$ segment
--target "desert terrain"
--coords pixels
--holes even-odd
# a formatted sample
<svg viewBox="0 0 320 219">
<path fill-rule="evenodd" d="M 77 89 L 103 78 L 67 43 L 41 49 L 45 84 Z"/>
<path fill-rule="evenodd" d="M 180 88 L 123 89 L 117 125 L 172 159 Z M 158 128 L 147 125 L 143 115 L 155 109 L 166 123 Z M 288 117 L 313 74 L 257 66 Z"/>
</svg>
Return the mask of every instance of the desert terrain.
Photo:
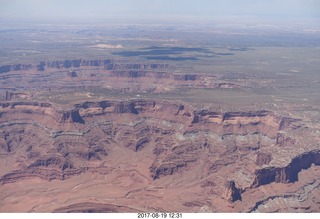
<svg viewBox="0 0 320 219">
<path fill-rule="evenodd" d="M 290 26 L 246 25 L 238 23 L 200 25 L 175 23 L 156 25 L 148 23 L 136 24 L 121 23 L 81 24 L 25 24 L 3 23 L 0 32 L 0 212 L 244 212 L 320 212 L 320 41 L 317 26 Z"/>
</svg>

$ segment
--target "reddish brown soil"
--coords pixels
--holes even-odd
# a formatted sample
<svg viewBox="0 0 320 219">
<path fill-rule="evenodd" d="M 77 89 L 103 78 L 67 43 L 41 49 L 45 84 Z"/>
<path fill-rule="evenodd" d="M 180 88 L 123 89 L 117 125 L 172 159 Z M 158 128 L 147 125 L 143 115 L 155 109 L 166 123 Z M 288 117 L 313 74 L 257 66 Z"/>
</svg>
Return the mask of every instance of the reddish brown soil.
<svg viewBox="0 0 320 219">
<path fill-rule="evenodd" d="M 246 109 L 230 110 L 226 107 L 219 110 L 213 107 L 205 109 L 179 101 L 167 101 L 146 99 L 77 101 L 64 105 L 59 105 L 51 101 L 36 102 L 26 88 L 26 92 L 6 92 L 4 101 L 0 102 L 0 212 L 136 212 L 140 211 L 195 212 L 320 212 L 320 171 L 319 124 L 306 114 L 286 113 L 279 109 Z M 13 74 L 25 74 L 31 79 L 43 71 L 47 80 L 52 82 L 46 85 L 58 88 L 63 85 L 62 81 L 75 80 L 81 75 L 101 71 L 105 74 L 96 80 L 116 77 L 119 84 L 135 77 L 142 86 L 149 86 L 150 79 L 160 81 L 163 86 L 213 86 L 228 87 L 233 85 L 219 84 L 213 76 L 211 82 L 199 76 L 170 74 L 167 65 L 114 66 L 110 60 L 100 61 L 75 61 L 69 62 L 44 63 L 46 65 L 11 66 L 1 67 L 2 74 L 10 74 L 13 85 L 21 83 Z M 57 77 L 63 73 L 53 73 L 58 69 L 65 72 L 65 78 Z M 84 82 L 82 78 L 75 82 L 75 87 Z M 51 81 L 55 78 L 60 78 L 56 83 Z M 39 83 L 30 81 L 29 86 Z M 8 86 L 5 79 L 1 83 Z M 137 72 L 127 69 L 140 69 Z"/>
</svg>

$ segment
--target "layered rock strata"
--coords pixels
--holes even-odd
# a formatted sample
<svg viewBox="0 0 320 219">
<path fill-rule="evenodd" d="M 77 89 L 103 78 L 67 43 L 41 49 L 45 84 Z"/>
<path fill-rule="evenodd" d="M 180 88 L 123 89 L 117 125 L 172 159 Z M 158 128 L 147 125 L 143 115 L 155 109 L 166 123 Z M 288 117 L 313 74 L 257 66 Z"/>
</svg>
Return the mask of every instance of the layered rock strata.
<svg viewBox="0 0 320 219">
<path fill-rule="evenodd" d="M 187 201 L 184 206 L 192 206 L 198 208 L 199 203 L 207 203 L 208 199 L 216 200 L 220 197 L 236 207 L 241 205 L 247 195 L 261 187 L 276 184 L 289 184 L 300 182 L 299 173 L 320 164 L 320 153 L 316 145 L 304 144 L 303 139 L 293 134 L 299 131 L 312 138 L 315 131 L 305 131 L 300 119 L 281 116 L 273 112 L 265 110 L 238 112 L 226 111 L 197 110 L 190 105 L 159 101 L 137 99 L 125 101 L 103 101 L 79 103 L 68 109 L 62 109 L 50 103 L 5 101 L 0 103 L 0 163 L 3 167 L 0 173 L 0 182 L 2 186 L 21 182 L 25 180 L 40 179 L 47 181 L 65 181 L 75 179 L 85 174 L 112 176 L 119 174 L 119 166 L 132 175 L 135 171 L 139 176 L 133 175 L 129 179 L 139 183 L 144 189 L 129 191 L 127 197 L 138 197 L 141 192 L 154 191 L 149 188 L 165 184 L 168 194 L 180 181 L 193 186 L 205 195 L 207 201 Z M 75 205 L 58 211 L 83 211 Z M 94 208 L 90 206 L 87 211 L 99 211 L 106 208 Z M 299 144 L 299 151 L 295 148 Z"/>
</svg>

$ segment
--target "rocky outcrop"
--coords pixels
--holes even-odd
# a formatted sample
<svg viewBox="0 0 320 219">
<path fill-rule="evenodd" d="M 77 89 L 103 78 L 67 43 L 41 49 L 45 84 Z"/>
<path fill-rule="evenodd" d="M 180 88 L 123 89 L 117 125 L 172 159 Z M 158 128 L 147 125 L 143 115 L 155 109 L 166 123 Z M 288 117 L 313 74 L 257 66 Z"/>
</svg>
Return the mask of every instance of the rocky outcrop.
<svg viewBox="0 0 320 219">
<path fill-rule="evenodd" d="M 242 135 L 258 133 L 262 133 L 267 136 L 271 138 L 275 138 L 279 130 L 285 127 L 281 127 L 281 125 L 286 118 L 279 117 L 268 111 L 260 111 L 238 112 L 227 112 L 223 113 L 203 110 L 194 113 L 192 124 L 196 125 L 199 124 L 206 124 L 210 125 L 213 130 L 221 136 L 233 134 Z"/>
<path fill-rule="evenodd" d="M 181 168 L 186 166 L 186 162 L 182 161 L 180 161 L 178 162 L 170 163 L 166 164 L 162 164 L 159 166 L 154 165 L 150 167 L 151 176 L 153 180 L 161 178 L 159 177 L 161 176 L 165 176 L 174 174 L 176 172 Z"/>
<path fill-rule="evenodd" d="M 120 71 L 112 71 L 110 75 L 111 77 L 130 78 L 145 78 L 164 79 L 171 79 L 171 74 L 163 72 L 150 72 L 143 70 L 124 70 Z"/>
<path fill-rule="evenodd" d="M 164 159 L 160 157 L 160 158 L 155 161 L 150 168 L 150 174 L 153 180 L 159 179 L 161 177 L 169 175 L 172 175 L 180 170 L 185 169 L 186 169 L 190 163 L 190 165 L 195 162 L 199 159 L 199 155 L 196 155 L 198 151 L 201 147 L 200 148 L 196 145 L 190 144 L 186 144 L 184 145 L 180 145 L 173 148 L 168 152 Z"/>
<path fill-rule="evenodd" d="M 31 95 L 30 95 L 26 93 L 18 92 L 12 92 L 6 91 L 4 100 L 6 101 L 10 101 L 18 98 L 19 100 L 19 98 L 22 99 L 30 99 Z"/>
<path fill-rule="evenodd" d="M 150 139 L 146 137 L 144 138 L 143 138 L 139 140 L 138 141 L 135 146 L 135 149 L 134 149 L 136 152 L 142 149 L 146 144 L 150 142 Z"/>
<path fill-rule="evenodd" d="M 218 86 L 219 88 L 228 89 L 236 88 L 240 88 L 240 86 L 236 84 L 231 83 L 227 83 L 225 82 L 223 83 L 219 83 Z"/>
<path fill-rule="evenodd" d="M 278 133 L 277 136 L 276 140 L 276 144 L 280 146 L 286 146 L 284 147 L 290 146 L 294 146 L 296 142 L 296 140 L 291 138 L 292 137 L 287 137 L 283 134 L 282 133 Z"/>
<path fill-rule="evenodd" d="M 268 153 L 258 152 L 257 155 L 256 161 L 256 165 L 260 166 L 265 165 L 270 163 L 272 159 L 272 155 Z"/>
<path fill-rule="evenodd" d="M 79 88 L 83 89 L 83 83 L 85 80 L 88 87 L 95 87 L 98 80 L 103 81 L 106 87 L 124 92 L 130 92 L 134 90 L 149 92 L 164 92 L 181 87 L 208 88 L 224 88 L 220 86 L 222 82 L 215 76 L 211 74 L 181 73 L 175 72 L 174 68 L 167 64 L 155 63 L 148 64 L 134 63 L 122 63 L 122 61 L 109 59 L 101 60 L 95 60 L 76 59 L 72 60 L 48 61 L 42 61 L 37 64 L 19 65 L 6 65 L 0 67 L 0 73 L 9 73 L 2 77 L 1 84 L 6 86 L 14 80 L 16 86 L 37 88 L 42 87 L 48 89 L 66 89 L 66 79 L 72 79 L 73 84 L 68 84 L 67 87 Z M 131 82 L 139 85 L 137 86 L 131 86 Z M 21 81 L 28 81 L 27 85 Z M 232 87 L 238 87 L 235 83 Z M 120 82 L 117 78 L 121 78 Z M 53 83 L 46 83 L 49 81 Z"/>
<path fill-rule="evenodd" d="M 228 201 L 233 202 L 235 202 L 239 200 L 242 201 L 241 193 L 241 189 L 237 188 L 235 182 L 233 181 L 228 181 L 227 183 L 226 181 L 225 188 L 226 192 L 225 193 L 225 197 Z"/>
<path fill-rule="evenodd" d="M 225 121 L 233 121 L 233 123 L 241 122 L 240 118 L 252 118 L 251 122 L 248 119 L 247 123 L 251 123 L 250 122 L 254 123 L 256 121 L 252 120 L 255 118 L 264 117 L 271 115 L 272 117 L 272 113 L 267 111 L 259 111 L 239 112 L 226 112 L 224 113 L 214 112 L 206 110 L 203 110 L 195 112 L 194 117 L 193 123 L 205 122 L 208 123 L 221 123 Z"/>
<path fill-rule="evenodd" d="M 29 168 L 21 170 L 14 171 L 1 177 L 0 178 L 0 182 L 1 184 L 12 183 L 26 178 L 30 178 L 37 177 L 46 180 L 50 181 L 51 180 L 63 180 L 71 177 L 77 175 L 84 173 L 86 171 L 86 167 L 85 169 L 71 169 L 61 170 L 54 168 L 48 168 L 39 167 L 35 168 Z"/>
<path fill-rule="evenodd" d="M 153 101 L 137 100 L 134 100 L 130 101 L 111 101 L 89 102 L 85 102 L 80 104 L 76 104 L 74 109 L 78 110 L 83 118 L 88 117 L 90 117 L 96 115 L 103 115 L 107 113 L 123 114 L 126 113 L 135 114 L 137 115 L 142 112 L 152 110 L 155 106 L 156 103 Z"/>
<path fill-rule="evenodd" d="M 6 108 L 10 107 L 12 109 L 16 108 L 18 106 L 29 106 L 40 107 L 44 107 L 49 108 L 47 107 L 51 107 L 53 106 L 49 103 L 45 103 L 33 102 L 19 102 L 5 103 L 1 103 L 0 101 L 0 107 L 2 108 Z"/>
<path fill-rule="evenodd" d="M 174 80 L 181 81 L 194 81 L 198 79 L 198 75 L 192 74 L 186 74 L 182 75 L 174 75 Z"/>
<path fill-rule="evenodd" d="M 11 93 L 8 91 L 6 91 L 5 97 L 5 101 L 10 101 L 12 97 L 12 93 Z"/>
<path fill-rule="evenodd" d="M 167 64 L 155 64 L 157 63 L 151 64 L 142 64 L 138 63 L 134 64 L 122 64 L 113 62 L 109 64 L 108 64 L 106 68 L 106 70 L 113 70 L 117 71 L 125 69 L 142 70 L 156 70 L 154 69 L 161 70 L 168 69 L 169 67 L 169 65 Z"/>
<path fill-rule="evenodd" d="M 316 165 L 320 165 L 320 151 L 318 150 L 315 150 L 301 154 L 298 156 L 292 159 L 292 160 L 287 166 L 283 167 L 268 167 L 261 169 L 257 170 L 255 173 L 255 178 L 252 184 L 252 187 L 257 187 L 263 185 L 269 184 L 274 182 L 277 183 L 290 183 L 298 181 L 298 174 L 301 170 L 310 168 L 312 164 Z"/>
<path fill-rule="evenodd" d="M 120 64 L 113 62 L 115 61 L 110 59 L 100 60 L 93 60 L 77 59 L 72 60 L 54 61 L 42 61 L 38 64 L 34 65 L 30 64 L 26 64 L 6 65 L 0 66 L 0 73 L 7 73 L 11 71 L 33 70 L 40 71 L 44 71 L 51 68 L 60 69 L 65 69 L 85 67 L 100 67 L 105 70 L 120 70 L 125 69 L 140 70 L 144 70 L 167 69 L 169 66 L 166 64 Z M 136 72 L 135 70 L 131 72 Z"/>
<path fill-rule="evenodd" d="M 62 117 L 61 122 L 76 123 L 84 124 L 85 122 L 80 115 L 78 110 L 73 110 L 69 111 L 66 111 L 62 113 Z"/>
<path fill-rule="evenodd" d="M 57 166 L 61 169 L 63 170 L 69 167 L 72 168 L 72 164 L 67 163 L 63 163 L 62 159 L 57 157 L 47 157 L 49 158 L 44 158 L 37 160 L 32 164 L 27 167 L 29 168 L 40 167 Z"/>
<path fill-rule="evenodd" d="M 111 62 L 111 60 L 110 59 L 102 60 L 90 60 L 79 59 L 75 60 L 66 60 L 62 61 L 44 62 L 40 63 L 40 65 L 49 68 L 67 68 L 65 69 L 72 68 L 78 68 L 82 66 L 101 67 L 102 67 L 106 68 Z"/>
<path fill-rule="evenodd" d="M 135 103 L 133 102 L 121 102 L 120 104 L 116 104 L 114 108 L 114 113 L 120 113 L 118 114 L 128 113 L 137 114 L 139 113 L 135 107 Z"/>
<path fill-rule="evenodd" d="M 0 108 L 4 109 L 2 113 L 8 113 L 12 114 L 13 113 L 32 114 L 39 115 L 48 116 L 52 118 L 58 122 L 67 123 L 77 123 L 84 124 L 85 121 L 82 118 L 79 113 L 79 110 L 76 109 L 63 111 L 55 109 L 50 103 L 32 102 L 14 102 L 8 103 L 10 102 L 2 103 L 0 101 Z"/>
<path fill-rule="evenodd" d="M 80 109 L 96 108 L 98 107 L 104 109 L 108 108 L 106 107 L 111 107 L 113 105 L 112 101 L 101 101 L 97 102 L 85 102 L 78 104 L 75 105 L 75 108 Z"/>
<path fill-rule="evenodd" d="M 6 73 L 11 71 L 15 71 L 30 70 L 34 68 L 34 66 L 30 64 L 17 64 L 15 65 L 8 65 L 0 66 L 0 73 Z"/>
<path fill-rule="evenodd" d="M 147 72 L 145 71 L 134 70 L 131 70 L 127 71 L 113 71 L 111 75 L 111 76 L 116 77 L 122 77 L 133 78 L 137 78 L 146 77 Z"/>
<path fill-rule="evenodd" d="M 76 71 L 69 71 L 67 75 L 72 78 L 74 78 L 78 77 L 78 75 Z"/>
</svg>

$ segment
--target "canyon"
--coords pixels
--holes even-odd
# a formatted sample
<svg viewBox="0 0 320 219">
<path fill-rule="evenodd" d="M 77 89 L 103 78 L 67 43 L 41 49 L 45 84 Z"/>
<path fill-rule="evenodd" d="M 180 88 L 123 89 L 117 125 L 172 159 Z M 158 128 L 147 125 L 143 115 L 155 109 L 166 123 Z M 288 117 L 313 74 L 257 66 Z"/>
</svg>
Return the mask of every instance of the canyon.
<svg viewBox="0 0 320 219">
<path fill-rule="evenodd" d="M 215 213 L 269 213 L 274 212 L 297 213 L 320 212 L 320 125 L 319 22 L 295 19 L 295 23 L 248 19 L 198 19 L 194 17 L 138 20 L 118 20 L 101 8 L 109 19 L 79 20 L 74 22 L 37 20 L 11 21 L 7 15 L 0 23 L 0 213 L 54 212 L 59 213 L 124 213 L 148 212 Z"/>
<path fill-rule="evenodd" d="M 171 101 L 146 99 L 82 101 L 62 106 L 53 102 L 37 102 L 20 97 L 10 98 L 7 92 L 6 99 L 0 103 L 0 162 L 2 167 L 0 171 L 0 211 L 47 212 L 152 212 L 156 211 L 205 212 L 286 212 L 319 211 L 320 158 L 319 141 L 319 127 L 314 122 L 298 116 L 289 116 L 280 110 L 232 111 L 212 109 L 202 109 L 194 105 L 180 101 Z M 282 200 L 281 205 L 274 204 L 275 200 Z"/>
<path fill-rule="evenodd" d="M 74 22 L 64 20 L 38 21 L 35 16 L 45 13 L 40 11 L 32 15 L 36 20 L 12 21 L 8 13 L 0 23 L 0 213 L 52 212 L 63 213 L 71 212 L 128 213 L 144 212 L 219 213 L 267 213 L 276 212 L 295 213 L 320 212 L 320 76 L 319 72 L 320 54 L 319 22 L 295 18 L 295 22 L 290 24 L 290 20 L 272 21 L 227 18 L 215 19 L 216 14 L 202 19 L 196 17 L 181 19 L 175 15 L 171 18 L 138 20 L 118 19 L 101 7 L 104 15 L 94 20 L 78 20 Z M 19 17 L 28 14 L 29 5 Z M 59 6 L 60 14 L 65 10 Z M 85 16 L 86 9 L 80 15 Z"/>
<path fill-rule="evenodd" d="M 87 89 L 97 89 L 108 90 L 120 93 L 130 93 L 134 92 L 153 93 L 157 94 L 184 89 L 197 88 L 207 89 L 222 88 L 228 89 L 239 88 L 242 86 L 248 86 L 248 81 L 239 81 L 231 82 L 224 79 L 221 75 L 217 75 L 210 73 L 201 73 L 197 72 L 191 73 L 183 73 L 176 70 L 176 67 L 161 63 L 150 63 L 148 64 L 134 63 L 129 64 L 120 60 L 104 59 L 106 60 L 92 60 L 79 59 L 75 60 L 68 60 L 47 62 L 43 61 L 38 64 L 28 64 L 6 65 L 0 66 L 0 83 L 2 90 L 13 91 L 17 88 L 22 91 L 24 90 L 43 91 L 67 91 L 79 89 L 82 90 Z M 17 96 L 22 97 L 24 93 L 20 94 L 11 93 L 6 95 L 6 100 L 9 100 L 13 97 Z M 250 86 L 254 86 L 254 83 L 249 82 Z M 19 80 L 23 77 L 24 81 Z M 28 98 L 27 94 L 23 97 Z"/>
<path fill-rule="evenodd" d="M 156 217 L 160 218 L 189 217 L 189 213 L 320 213 L 320 21 L 318 1 L 294 0 L 291 5 L 279 0 L 271 4 L 249 1 L 236 2 L 200 1 L 109 1 L 76 2 L 48 1 L 15 1 L 1 4 L 0 25 L 0 216 L 7 216 L 1 213 L 131 213 L 139 218 Z"/>
</svg>

